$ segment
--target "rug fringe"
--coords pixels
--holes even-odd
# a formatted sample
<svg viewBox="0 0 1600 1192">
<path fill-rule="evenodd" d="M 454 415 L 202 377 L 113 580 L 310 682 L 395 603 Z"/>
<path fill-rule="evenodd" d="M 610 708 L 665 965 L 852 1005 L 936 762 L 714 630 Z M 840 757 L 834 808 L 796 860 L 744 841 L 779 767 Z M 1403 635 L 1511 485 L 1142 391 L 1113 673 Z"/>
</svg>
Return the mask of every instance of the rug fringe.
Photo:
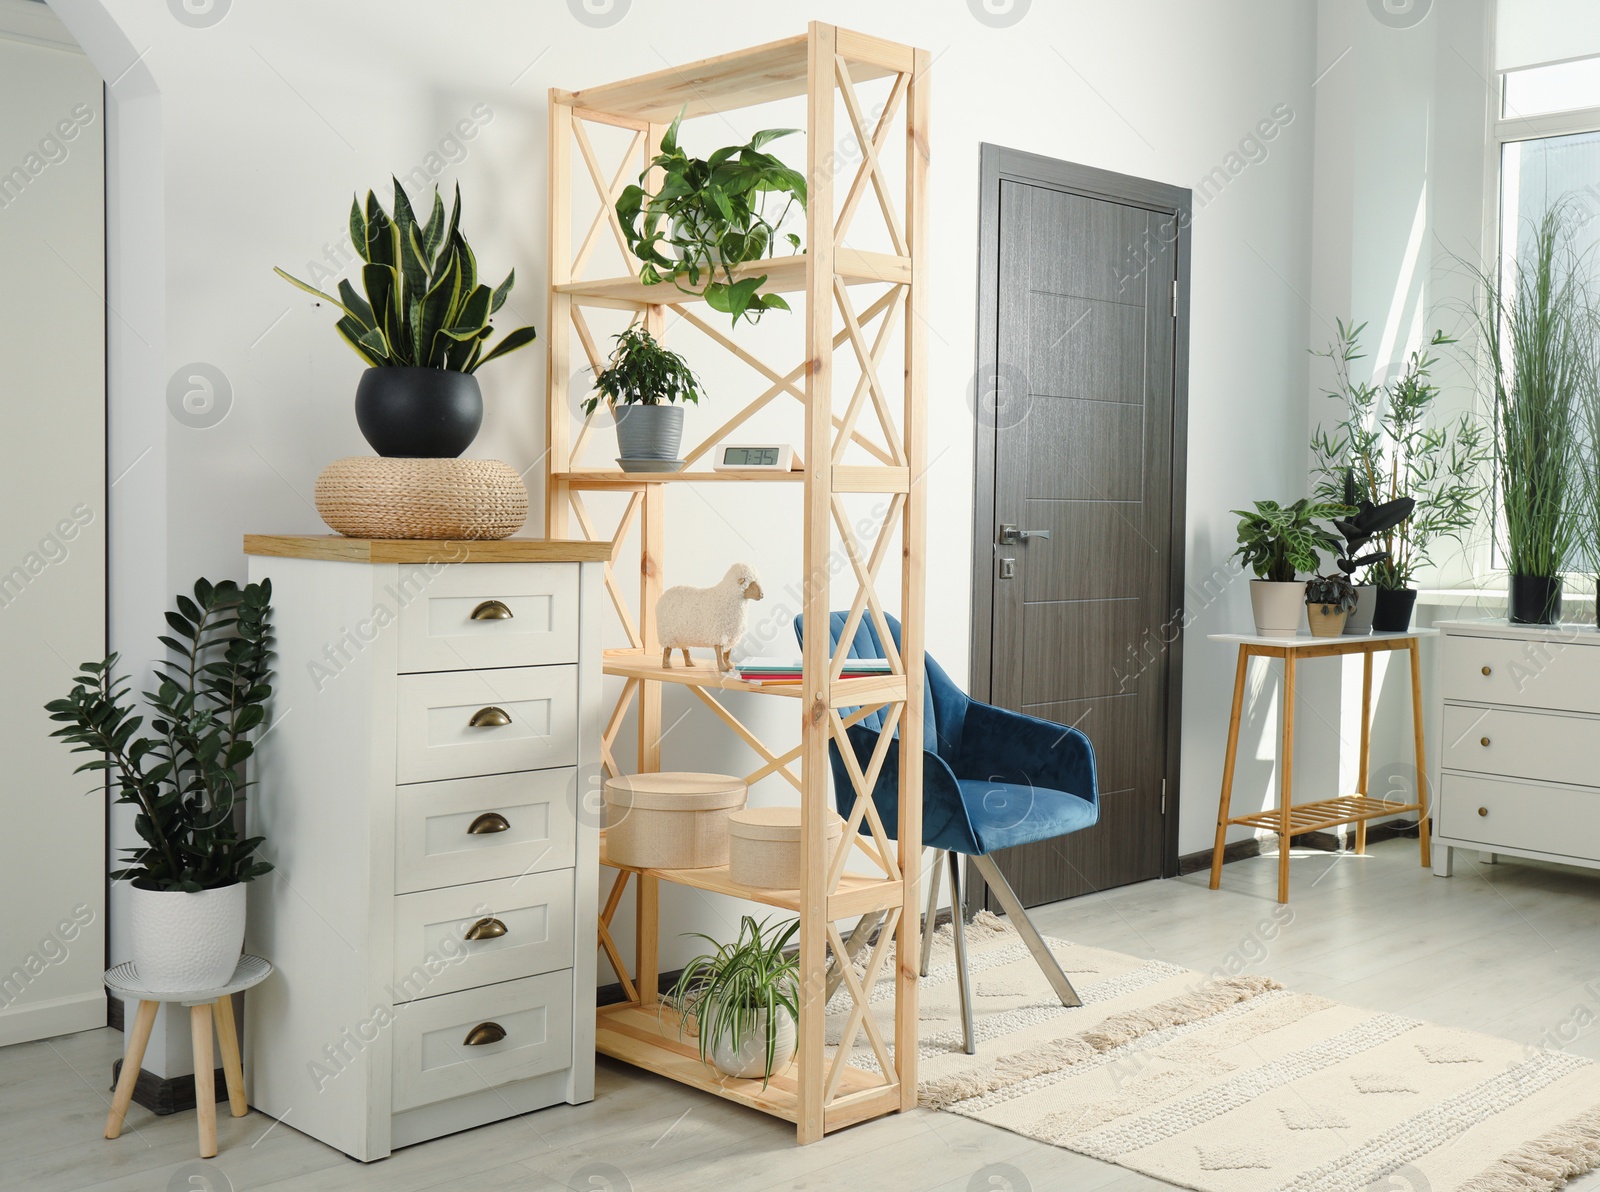
<svg viewBox="0 0 1600 1192">
<path fill-rule="evenodd" d="M 1456 1192 L 1548 1192 L 1561 1187 L 1571 1179 L 1600 1167 L 1600 1107 L 1594 1107 L 1501 1158 L 1484 1171 L 1461 1186 Z"/>
<path fill-rule="evenodd" d="M 1208 983 L 1199 990 L 1143 1009 L 1113 1016 L 1089 1032 L 1031 1047 L 1026 1051 L 1001 1057 L 986 1070 L 953 1074 L 920 1084 L 919 1101 L 926 1107 L 938 1109 L 1088 1060 L 1152 1031 L 1185 1024 L 1214 1015 L 1227 1007 L 1282 987 L 1276 980 L 1262 976 L 1222 978 Z"/>
</svg>

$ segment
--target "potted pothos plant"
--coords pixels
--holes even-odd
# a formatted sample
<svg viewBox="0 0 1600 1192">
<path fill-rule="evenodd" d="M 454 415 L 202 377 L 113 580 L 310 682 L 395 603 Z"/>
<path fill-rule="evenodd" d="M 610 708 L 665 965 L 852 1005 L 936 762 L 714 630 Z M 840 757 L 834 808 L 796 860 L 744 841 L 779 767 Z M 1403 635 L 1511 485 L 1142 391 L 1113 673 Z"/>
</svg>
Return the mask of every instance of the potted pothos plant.
<svg viewBox="0 0 1600 1192">
<path fill-rule="evenodd" d="M 380 456 L 410 458 L 456 458 L 471 444 L 482 424 L 483 398 L 475 373 L 483 365 L 527 345 L 537 337 L 532 325 L 511 330 L 489 349 L 493 316 L 502 308 L 514 284 L 514 269 L 494 288 L 480 281 L 476 259 L 460 229 L 461 194 L 458 184 L 448 221 L 436 186 L 428 221 L 420 223 L 399 180 L 395 178 L 392 216 L 369 190 L 364 207 L 354 198 L 349 217 L 350 236 L 362 262 L 363 297 L 347 279 L 339 281 L 337 298 L 276 268 L 278 275 L 343 312 L 335 325 L 338 334 L 368 366 L 357 387 L 355 414 L 364 437 Z"/>
<path fill-rule="evenodd" d="M 1390 559 L 1388 550 L 1366 550 L 1375 539 L 1399 525 L 1412 515 L 1416 502 L 1410 497 L 1399 498 L 1377 506 L 1358 494 L 1353 470 L 1346 469 L 1344 499 L 1346 512 L 1331 523 L 1344 539 L 1336 565 L 1343 576 L 1352 583 L 1358 601 L 1347 617 L 1343 631 L 1346 635 L 1365 635 L 1372 631 L 1379 589 L 1373 582 L 1357 582 L 1357 573 Z"/>
<path fill-rule="evenodd" d="M 1319 504 L 1303 498 L 1286 507 L 1272 501 L 1257 501 L 1253 511 L 1233 510 L 1240 519 L 1237 528 L 1238 547 L 1233 554 L 1256 574 L 1250 585 L 1252 608 L 1257 633 L 1263 636 L 1295 637 L 1305 597 L 1305 585 L 1296 578 L 1300 572 L 1317 570 L 1321 552 L 1336 553 L 1339 544 L 1332 532 L 1317 523 L 1337 515 L 1342 507 Z"/>
<path fill-rule="evenodd" d="M 666 348 L 641 326 L 633 326 L 614 336 L 616 346 L 606 368 L 596 374 L 595 393 L 582 404 L 586 415 L 592 415 L 603 400 L 611 409 L 615 419 L 620 465 L 624 470 L 654 471 L 668 465 L 675 470 L 681 443 L 684 403 L 699 402 L 701 384 L 682 356 Z"/>
<path fill-rule="evenodd" d="M 1441 331 L 1435 333 L 1424 348 L 1411 352 L 1397 379 L 1388 384 L 1357 380 L 1351 366 L 1363 357 L 1359 341 L 1366 325 L 1337 322 L 1335 340 L 1320 354 L 1334 362 L 1334 383 L 1326 395 L 1340 405 L 1332 424 L 1318 427 L 1311 437 L 1316 500 L 1345 507 L 1343 517 L 1360 516 L 1364 503 L 1380 558 L 1368 562 L 1366 576 L 1377 588 L 1372 629 L 1396 633 L 1408 629 L 1416 598 L 1414 583 L 1418 570 L 1431 563 L 1431 551 L 1442 539 L 1459 541 L 1477 522 L 1485 487 L 1483 470 L 1489 456 L 1482 424 L 1469 413 L 1443 425 L 1435 412 L 1440 389 L 1431 376 L 1438 359 L 1428 350 L 1456 342 Z M 1414 504 L 1407 517 L 1392 518 L 1408 496 Z M 1346 491 L 1349 477 L 1355 479 L 1353 494 Z"/>
<path fill-rule="evenodd" d="M 681 113 L 663 135 L 660 147 L 636 183 L 625 188 L 614 207 L 630 250 L 640 263 L 640 280 L 648 286 L 669 282 L 683 292 L 702 297 L 711 308 L 730 315 L 735 326 L 742 318 L 755 323 L 766 310 L 790 308 L 780 294 L 760 292 L 769 275 L 738 268 L 772 255 L 783 221 L 796 205 L 803 211 L 808 197 L 805 177 L 763 149 L 773 141 L 799 130 L 771 129 L 758 132 L 744 145 L 720 148 L 704 159 L 689 156 L 678 144 Z M 781 236 L 798 253 L 801 239 L 791 231 Z M 659 183 L 653 193 L 643 188 L 658 170 Z M 768 200 L 781 200 L 782 206 L 771 212 Z"/>
<path fill-rule="evenodd" d="M 1305 583 L 1305 600 L 1309 627 L 1313 637 L 1339 637 L 1345 630 L 1347 618 L 1356 609 L 1357 597 L 1355 588 L 1343 573 L 1315 577 Z"/>
<path fill-rule="evenodd" d="M 200 991 L 225 985 L 239 962 L 245 930 L 245 884 L 274 868 L 256 855 L 263 837 L 243 837 L 235 824 L 248 785 L 244 766 L 255 750 L 250 734 L 264 723 L 271 686 L 271 582 L 245 585 L 199 579 L 191 597 L 180 594 L 166 617 L 171 633 L 158 638 L 170 654 L 156 663 L 155 690 L 143 693 L 149 718 L 136 707 L 127 677 L 117 675 L 118 654 L 81 665 L 70 694 L 45 705 L 51 720 L 62 724 L 51 735 L 92 756 L 77 771 L 105 772 L 116 792 L 115 802 L 135 805 L 134 827 L 144 844 L 126 849 L 127 864 L 110 875 L 129 884 L 131 954 L 140 983 L 155 992 Z"/>
<path fill-rule="evenodd" d="M 767 1080 L 788 1068 L 796 1052 L 798 958 L 785 951 L 799 929 L 798 919 L 776 924 L 745 915 L 735 941 L 723 943 L 701 933 L 692 933 L 712 945 L 713 951 L 693 958 L 684 968 L 674 989 L 674 999 L 680 1014 L 680 1023 L 695 1032 L 701 1060 L 731 1077 Z"/>
</svg>

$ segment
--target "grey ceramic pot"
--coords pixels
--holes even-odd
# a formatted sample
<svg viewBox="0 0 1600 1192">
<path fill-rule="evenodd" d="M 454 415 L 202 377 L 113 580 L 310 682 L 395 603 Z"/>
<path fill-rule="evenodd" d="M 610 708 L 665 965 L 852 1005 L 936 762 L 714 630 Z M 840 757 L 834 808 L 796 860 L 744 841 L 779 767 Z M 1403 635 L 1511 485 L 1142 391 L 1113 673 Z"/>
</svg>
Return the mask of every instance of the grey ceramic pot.
<svg viewBox="0 0 1600 1192">
<path fill-rule="evenodd" d="M 620 457 L 624 460 L 675 460 L 679 458 L 682 435 L 683 411 L 681 406 L 670 404 L 626 404 L 615 407 L 616 430 Z"/>
</svg>

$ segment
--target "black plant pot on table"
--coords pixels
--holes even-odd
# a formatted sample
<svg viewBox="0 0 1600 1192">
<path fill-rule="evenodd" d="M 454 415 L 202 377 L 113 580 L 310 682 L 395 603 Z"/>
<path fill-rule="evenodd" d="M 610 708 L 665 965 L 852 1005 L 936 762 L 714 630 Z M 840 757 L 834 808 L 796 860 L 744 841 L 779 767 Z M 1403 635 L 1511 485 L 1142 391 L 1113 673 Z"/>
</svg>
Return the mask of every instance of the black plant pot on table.
<svg viewBox="0 0 1600 1192">
<path fill-rule="evenodd" d="M 362 374 L 355 398 L 356 420 L 365 438 L 380 456 L 399 458 L 456 458 L 472 443 L 482 424 L 483 400 L 475 375 L 445 369 L 421 367 L 371 367 Z"/>
<path fill-rule="evenodd" d="M 1416 589 L 1409 588 L 1395 589 L 1379 588 L 1376 594 L 1376 602 L 1372 623 L 1372 631 L 1376 633 L 1393 632 L 1405 632 L 1409 630 L 1417 595 Z"/>
<path fill-rule="evenodd" d="M 1508 620 L 1514 624 L 1553 625 L 1560 622 L 1562 610 L 1562 582 L 1560 577 L 1510 575 L 1509 583 Z"/>
</svg>

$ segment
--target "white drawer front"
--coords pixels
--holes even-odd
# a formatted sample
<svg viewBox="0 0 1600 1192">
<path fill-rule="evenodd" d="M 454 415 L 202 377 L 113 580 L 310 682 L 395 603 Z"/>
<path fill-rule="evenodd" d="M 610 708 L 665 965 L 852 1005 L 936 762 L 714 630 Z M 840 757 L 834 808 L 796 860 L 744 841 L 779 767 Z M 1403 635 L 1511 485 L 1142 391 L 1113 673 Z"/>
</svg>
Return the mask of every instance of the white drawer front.
<svg viewBox="0 0 1600 1192">
<path fill-rule="evenodd" d="M 1502 708 L 1482 708 L 1447 703 L 1444 709 L 1443 765 L 1446 769 L 1578 785 L 1600 785 L 1600 719 L 1538 711 L 1525 712 Z"/>
<path fill-rule="evenodd" d="M 1496 845 L 1567 856 L 1593 856 L 1589 843 L 1600 837 L 1600 792 L 1446 773 L 1443 778 L 1436 813 L 1439 835 L 1492 847 Z"/>
<path fill-rule="evenodd" d="M 406 785 L 396 788 L 396 893 L 403 893 L 571 867 L 574 863 L 575 831 L 575 770 L 566 768 Z"/>
<path fill-rule="evenodd" d="M 392 1110 L 397 1112 L 564 1069 L 572 1065 L 572 973 L 564 970 L 402 1006 L 395 1011 Z M 492 1024 L 505 1032 L 503 1040 L 471 1046 L 464 1041 L 475 1028 Z"/>
<path fill-rule="evenodd" d="M 570 564 L 465 564 L 449 567 L 430 577 L 424 568 L 401 569 L 396 601 L 400 604 L 398 650 L 401 673 L 553 664 L 577 661 L 578 567 Z"/>
<path fill-rule="evenodd" d="M 401 784 L 572 765 L 576 762 L 576 668 L 570 665 L 404 675 L 399 678 L 397 776 Z M 470 723 L 476 714 L 491 718 L 496 709 L 506 715 L 510 723 L 475 727 Z"/>
<path fill-rule="evenodd" d="M 1532 640 L 1502 639 L 1446 633 L 1441 642 L 1440 675 L 1443 690 L 1449 699 L 1531 708 L 1600 713 L 1600 638 L 1587 634 L 1592 644 L 1559 638 Z"/>
<path fill-rule="evenodd" d="M 396 896 L 394 912 L 395 947 L 392 1001 L 399 1003 L 571 967 L 574 959 L 574 871 L 569 869 Z M 503 928 L 503 934 L 474 940 L 466 937 L 484 919 Z"/>
</svg>

